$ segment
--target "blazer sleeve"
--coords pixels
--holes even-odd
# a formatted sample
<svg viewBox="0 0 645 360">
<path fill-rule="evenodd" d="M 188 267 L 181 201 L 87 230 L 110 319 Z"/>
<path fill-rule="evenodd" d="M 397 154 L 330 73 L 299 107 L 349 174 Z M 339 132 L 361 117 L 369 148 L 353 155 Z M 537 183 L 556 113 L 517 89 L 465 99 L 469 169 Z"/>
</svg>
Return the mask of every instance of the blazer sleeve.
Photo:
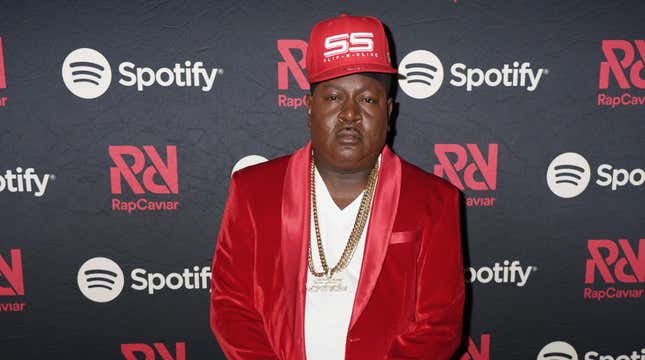
<svg viewBox="0 0 645 360">
<path fill-rule="evenodd" d="M 212 270 L 212 290 L 210 300 L 210 322 L 211 328 L 222 350 L 228 359 L 236 360 L 240 359 L 278 359 L 272 349 L 261 317 L 254 305 L 254 256 L 255 250 L 254 227 L 248 202 L 243 191 L 240 190 L 236 174 L 233 175 L 216 245 Z"/>
<path fill-rule="evenodd" d="M 464 274 L 461 244 L 459 206 L 459 191 L 452 187 L 434 225 L 425 227 L 417 261 L 417 297 L 415 307 L 415 321 L 404 333 L 397 335 L 391 345 L 387 359 L 418 359 L 449 360 L 461 342 L 464 300 Z"/>
</svg>

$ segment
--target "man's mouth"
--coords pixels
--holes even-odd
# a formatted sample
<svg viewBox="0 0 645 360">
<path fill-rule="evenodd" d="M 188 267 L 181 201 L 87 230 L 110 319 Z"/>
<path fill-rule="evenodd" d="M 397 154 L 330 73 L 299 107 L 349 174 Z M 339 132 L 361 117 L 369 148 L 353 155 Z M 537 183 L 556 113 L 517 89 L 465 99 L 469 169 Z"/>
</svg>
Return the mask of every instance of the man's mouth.
<svg viewBox="0 0 645 360">
<path fill-rule="evenodd" d="M 354 128 L 342 128 L 337 134 L 337 139 L 340 144 L 351 145 L 356 144 L 360 142 L 362 137 L 359 131 Z"/>
</svg>

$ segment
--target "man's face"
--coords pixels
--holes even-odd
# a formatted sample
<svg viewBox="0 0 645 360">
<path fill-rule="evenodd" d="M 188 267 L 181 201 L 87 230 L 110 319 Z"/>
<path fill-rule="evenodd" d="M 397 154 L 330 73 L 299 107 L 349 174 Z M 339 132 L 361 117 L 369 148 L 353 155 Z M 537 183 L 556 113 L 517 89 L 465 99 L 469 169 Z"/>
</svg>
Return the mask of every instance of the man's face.
<svg viewBox="0 0 645 360">
<path fill-rule="evenodd" d="M 338 171 L 350 171 L 370 168 L 384 146 L 389 128 L 389 118 L 392 108 L 392 99 L 388 97 L 385 87 L 381 82 L 371 77 L 360 74 L 354 74 L 322 82 L 316 87 L 314 93 L 307 98 L 308 118 L 308 126 L 311 132 L 312 145 L 318 161 Z"/>
</svg>

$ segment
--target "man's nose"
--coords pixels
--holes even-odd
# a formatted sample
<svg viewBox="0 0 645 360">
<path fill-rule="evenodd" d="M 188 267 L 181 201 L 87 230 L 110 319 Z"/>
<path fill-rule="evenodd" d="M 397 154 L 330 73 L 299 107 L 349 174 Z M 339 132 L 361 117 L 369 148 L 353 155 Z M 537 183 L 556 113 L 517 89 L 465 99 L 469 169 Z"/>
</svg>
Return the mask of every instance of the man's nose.
<svg viewBox="0 0 645 360">
<path fill-rule="evenodd" d="M 343 104 L 339 116 L 339 120 L 346 122 L 354 122 L 361 121 L 362 117 L 359 105 L 357 101 L 352 98 L 348 98 Z"/>
</svg>

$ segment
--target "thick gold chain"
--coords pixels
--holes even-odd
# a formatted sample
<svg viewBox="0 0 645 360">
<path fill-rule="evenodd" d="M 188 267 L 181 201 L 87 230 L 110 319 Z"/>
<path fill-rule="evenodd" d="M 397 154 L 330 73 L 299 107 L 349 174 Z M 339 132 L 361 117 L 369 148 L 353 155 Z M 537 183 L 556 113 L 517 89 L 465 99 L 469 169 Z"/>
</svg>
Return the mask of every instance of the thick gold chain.
<svg viewBox="0 0 645 360">
<path fill-rule="evenodd" d="M 317 246 L 320 259 L 323 271 L 319 272 L 315 270 L 312 257 L 311 234 L 309 235 L 308 258 L 308 264 L 310 272 L 317 277 L 321 277 L 326 276 L 330 278 L 336 273 L 344 269 L 349 263 L 355 251 L 364 228 L 367 222 L 375 187 L 378 171 L 378 160 L 370 172 L 368 180 L 352 231 L 342 254 L 337 264 L 330 270 L 327 263 L 322 244 L 318 219 L 316 200 L 315 183 L 315 166 L 313 156 L 312 156 L 310 168 L 310 197 L 313 214 Z"/>
</svg>

